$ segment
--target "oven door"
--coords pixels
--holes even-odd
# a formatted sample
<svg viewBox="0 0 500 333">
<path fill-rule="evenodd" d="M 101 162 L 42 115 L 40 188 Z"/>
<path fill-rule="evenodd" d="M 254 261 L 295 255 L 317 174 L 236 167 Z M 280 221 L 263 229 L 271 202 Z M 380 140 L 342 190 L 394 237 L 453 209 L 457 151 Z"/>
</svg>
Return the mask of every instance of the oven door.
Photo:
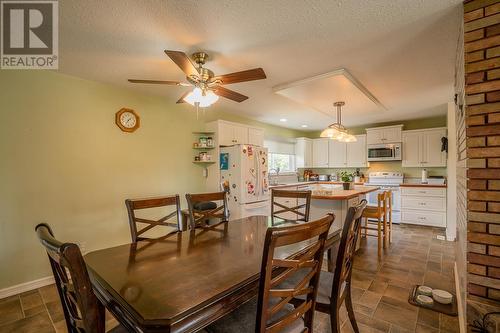
<svg viewBox="0 0 500 333">
<path fill-rule="evenodd" d="M 378 207 L 378 194 L 386 190 L 391 190 L 392 196 L 392 222 L 397 224 L 401 221 L 400 215 L 401 199 L 399 187 L 394 186 L 394 187 L 389 186 L 385 187 L 382 187 L 375 191 L 368 193 L 366 198 L 369 206 Z"/>
</svg>

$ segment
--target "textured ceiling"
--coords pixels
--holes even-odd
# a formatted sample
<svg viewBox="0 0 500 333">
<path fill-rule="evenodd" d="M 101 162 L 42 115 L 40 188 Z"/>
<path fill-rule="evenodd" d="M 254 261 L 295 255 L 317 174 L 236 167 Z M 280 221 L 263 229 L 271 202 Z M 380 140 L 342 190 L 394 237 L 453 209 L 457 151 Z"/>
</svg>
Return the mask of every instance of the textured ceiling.
<svg viewBox="0 0 500 333">
<path fill-rule="evenodd" d="M 369 123 L 411 119 L 444 113 L 443 105 L 453 99 L 453 78 L 456 44 L 458 37 L 460 0 L 275 0 L 271 1 L 199 0 L 136 1 L 130 0 L 60 0 L 60 72 L 88 79 L 116 84 L 152 94 L 161 94 L 173 102 L 188 88 L 129 84 L 126 78 L 139 78 L 169 80 L 184 80 L 183 74 L 163 53 L 164 49 L 181 50 L 189 53 L 200 50 L 207 51 L 212 58 L 206 66 L 218 74 L 262 66 L 268 75 L 266 80 L 236 84 L 227 87 L 247 95 L 251 98 L 240 104 L 222 99 L 212 107 L 236 113 L 269 123 L 294 128 L 307 124 L 309 129 L 320 129 L 334 120 L 333 108 L 330 116 L 273 93 L 273 87 L 345 67 L 386 107 L 386 111 L 361 117 L 349 113 L 349 101 L 347 96 L 343 116 L 346 125 L 353 126 Z M 279 118 L 287 118 L 289 122 L 281 123 Z M 189 105 L 177 105 L 179 109 Z"/>
</svg>

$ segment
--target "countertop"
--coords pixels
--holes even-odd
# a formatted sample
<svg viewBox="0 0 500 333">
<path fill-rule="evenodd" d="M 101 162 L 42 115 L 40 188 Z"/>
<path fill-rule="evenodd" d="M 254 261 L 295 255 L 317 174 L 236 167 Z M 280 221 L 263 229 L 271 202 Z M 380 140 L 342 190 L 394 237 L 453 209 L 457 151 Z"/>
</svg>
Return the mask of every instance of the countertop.
<svg viewBox="0 0 500 333">
<path fill-rule="evenodd" d="M 269 186 L 272 188 L 285 188 L 298 186 L 305 185 L 317 185 L 317 188 L 312 188 L 312 199 L 331 200 L 345 200 L 349 199 L 371 192 L 375 191 L 380 187 L 372 186 L 363 186 L 363 183 L 355 183 L 355 188 L 352 190 L 344 190 L 341 185 L 343 182 L 310 181 L 312 182 L 302 182 L 280 185 Z M 329 187 L 321 188 L 319 185 L 338 185 L 334 187 L 328 188 Z"/>
<path fill-rule="evenodd" d="M 312 199 L 331 200 L 346 200 L 378 190 L 378 187 L 372 186 L 364 186 L 358 185 L 352 190 L 345 190 L 341 187 L 331 189 L 313 190 L 312 193 Z"/>
<path fill-rule="evenodd" d="M 299 186 L 306 185 L 318 184 L 333 185 L 341 185 L 342 183 L 343 182 L 335 181 L 304 181 L 300 182 L 290 183 L 285 184 L 271 185 L 269 187 L 270 189 L 277 188 L 283 188 Z M 363 185 L 365 184 L 361 182 L 359 183 L 353 183 L 356 185 Z"/>
</svg>

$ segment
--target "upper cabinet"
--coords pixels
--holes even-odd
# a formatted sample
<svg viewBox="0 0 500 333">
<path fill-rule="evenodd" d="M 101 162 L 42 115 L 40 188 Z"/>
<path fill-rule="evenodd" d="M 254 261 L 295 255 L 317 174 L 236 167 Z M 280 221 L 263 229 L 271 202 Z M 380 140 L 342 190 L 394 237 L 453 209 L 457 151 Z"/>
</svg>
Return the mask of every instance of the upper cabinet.
<svg viewBox="0 0 500 333">
<path fill-rule="evenodd" d="M 264 140 L 264 131 L 263 129 L 247 126 L 243 124 L 236 123 L 220 120 L 218 120 L 207 124 L 207 128 L 213 129 L 216 133 L 217 138 L 219 146 L 229 146 L 237 144 L 250 144 L 258 146 L 263 146 Z"/>
<path fill-rule="evenodd" d="M 313 167 L 313 159 L 312 155 L 313 151 L 313 140 L 308 138 L 297 138 L 295 146 L 296 166 L 298 168 L 308 168 Z"/>
<path fill-rule="evenodd" d="M 389 126 L 373 128 L 366 128 L 367 135 L 366 142 L 368 145 L 373 144 L 381 144 L 402 142 L 402 129 L 403 125 L 396 125 L 392 126 Z"/>
<path fill-rule="evenodd" d="M 446 167 L 446 152 L 441 152 L 442 138 L 447 136 L 447 132 L 446 128 L 435 128 L 431 129 L 403 131 L 402 137 L 403 141 L 403 154 L 402 167 Z"/>
<path fill-rule="evenodd" d="M 357 141 L 349 143 L 344 143 L 325 138 L 313 139 L 313 140 L 302 138 L 297 139 L 296 152 L 297 166 L 300 167 L 300 162 L 303 158 L 302 147 L 307 147 L 308 142 L 312 141 L 312 162 L 311 167 L 322 168 L 335 168 L 358 167 L 367 167 L 366 140 L 366 135 L 356 135 Z"/>
<path fill-rule="evenodd" d="M 329 140 L 328 161 L 328 166 L 331 167 L 346 167 L 347 165 L 346 154 L 346 143 L 341 142 L 334 140 Z"/>
<path fill-rule="evenodd" d="M 259 128 L 248 128 L 248 143 L 254 145 L 259 146 L 263 146 L 264 144 L 264 130 Z"/>
<path fill-rule="evenodd" d="M 356 135 L 357 141 L 355 142 L 344 143 L 334 140 L 330 140 L 329 145 L 329 167 L 367 167 L 366 140 L 366 135 Z"/>
<path fill-rule="evenodd" d="M 356 135 L 357 141 L 355 142 L 346 143 L 346 161 L 348 167 L 367 167 L 367 148 L 366 144 L 367 136 L 365 135 Z"/>
<path fill-rule="evenodd" d="M 313 167 L 323 168 L 329 166 L 329 143 L 330 139 L 326 138 L 321 138 L 317 139 L 313 139 L 313 152 L 312 156 L 313 162 Z"/>
</svg>

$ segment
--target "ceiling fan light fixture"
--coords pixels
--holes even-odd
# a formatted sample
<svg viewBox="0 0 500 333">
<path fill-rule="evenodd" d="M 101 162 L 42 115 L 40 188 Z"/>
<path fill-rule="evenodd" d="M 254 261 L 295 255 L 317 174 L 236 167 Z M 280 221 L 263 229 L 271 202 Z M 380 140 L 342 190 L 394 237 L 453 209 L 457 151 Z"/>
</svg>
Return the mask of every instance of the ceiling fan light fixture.
<svg viewBox="0 0 500 333">
<path fill-rule="evenodd" d="M 201 88 L 197 87 L 196 87 L 189 93 L 184 97 L 184 101 L 188 103 L 189 104 L 194 106 L 198 104 L 199 107 L 207 107 L 215 103 L 219 98 L 219 96 L 214 93 L 214 92 L 210 90 L 205 90 L 204 92 Z"/>
</svg>

